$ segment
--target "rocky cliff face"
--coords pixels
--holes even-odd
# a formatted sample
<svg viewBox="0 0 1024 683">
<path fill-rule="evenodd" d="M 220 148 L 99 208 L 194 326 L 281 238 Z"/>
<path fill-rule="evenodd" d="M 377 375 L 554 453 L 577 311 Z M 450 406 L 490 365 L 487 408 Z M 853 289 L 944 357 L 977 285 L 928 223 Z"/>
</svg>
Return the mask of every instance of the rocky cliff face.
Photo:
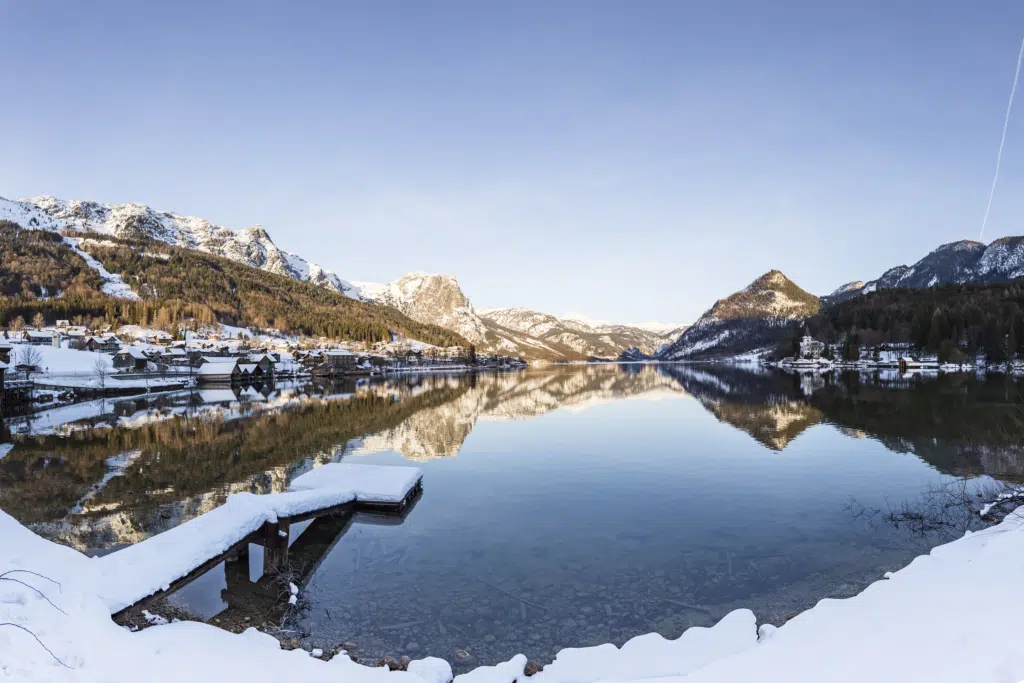
<svg viewBox="0 0 1024 683">
<path fill-rule="evenodd" d="M 388 284 L 354 282 L 358 295 L 367 300 L 394 307 L 415 320 L 438 325 L 457 332 L 484 351 L 536 360 L 556 361 L 585 359 L 586 355 L 556 340 L 543 340 L 521 331 L 504 326 L 499 322 L 479 314 L 463 291 L 454 275 L 432 274 L 416 271 Z"/>
</svg>

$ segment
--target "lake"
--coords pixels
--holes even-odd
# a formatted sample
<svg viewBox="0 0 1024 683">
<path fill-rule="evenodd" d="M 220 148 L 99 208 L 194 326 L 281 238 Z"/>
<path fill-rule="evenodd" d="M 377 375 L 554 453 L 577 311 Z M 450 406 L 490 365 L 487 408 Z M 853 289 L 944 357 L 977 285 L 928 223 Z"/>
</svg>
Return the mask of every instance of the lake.
<svg viewBox="0 0 1024 683">
<path fill-rule="evenodd" d="M 1002 376 L 790 375 L 753 366 L 697 365 L 602 365 L 530 370 L 519 373 L 409 376 L 386 380 L 193 392 L 82 404 L 6 423 L 0 471 L 0 507 L 39 533 L 92 554 L 108 554 L 210 510 L 235 491 L 275 492 L 315 465 L 338 461 L 419 466 L 424 473 L 422 498 L 401 518 L 366 515 L 313 522 L 293 544 L 294 580 L 302 584 L 299 604 L 290 610 L 279 589 L 258 583 L 262 557 L 254 546 L 248 576 L 222 564 L 170 598 L 175 606 L 215 623 L 274 625 L 310 646 L 351 643 L 362 661 L 387 655 L 440 656 L 460 671 L 505 660 L 519 651 L 544 664 L 562 647 L 617 643 L 653 630 L 673 639 L 690 626 L 712 624 L 734 608 L 750 607 L 761 621 L 778 624 L 825 597 L 849 597 L 930 547 L 976 524 L 976 515 L 944 507 L 939 497 L 1021 474 L 1021 386 Z M 918 524 L 920 512 L 937 514 L 934 524 Z"/>
</svg>

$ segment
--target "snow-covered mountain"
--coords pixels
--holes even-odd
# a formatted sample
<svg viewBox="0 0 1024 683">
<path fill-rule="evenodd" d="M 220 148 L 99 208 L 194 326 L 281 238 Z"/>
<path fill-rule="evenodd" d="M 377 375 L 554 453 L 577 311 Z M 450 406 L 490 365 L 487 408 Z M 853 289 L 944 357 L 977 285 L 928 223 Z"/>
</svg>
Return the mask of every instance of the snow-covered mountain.
<svg viewBox="0 0 1024 683">
<path fill-rule="evenodd" d="M 780 271 L 771 270 L 744 289 L 718 301 L 675 341 L 657 354 L 657 359 L 668 360 L 699 359 L 743 353 L 775 342 L 778 331 L 785 329 L 791 321 L 805 318 L 817 313 L 821 306 L 820 299 L 800 288 Z"/>
<path fill-rule="evenodd" d="M 293 253 L 278 248 L 262 225 L 256 225 L 241 229 L 231 229 L 194 216 L 182 216 L 169 212 L 159 212 L 145 205 L 133 203 L 109 205 L 90 201 L 66 200 L 46 196 L 16 201 L 0 198 L 0 220 L 8 220 L 27 228 L 55 230 L 76 229 L 126 239 L 148 238 L 225 257 L 270 272 L 317 284 L 357 299 L 354 286 L 334 273 Z"/>
<path fill-rule="evenodd" d="M 483 351 L 518 356 L 527 359 L 554 361 L 584 359 L 584 355 L 557 342 L 548 342 L 514 329 L 508 328 L 479 314 L 463 291 L 454 275 L 434 274 L 416 271 L 390 283 L 354 282 L 354 294 L 368 301 L 393 307 L 417 321 L 440 326 L 459 333 Z"/>
<path fill-rule="evenodd" d="M 227 228 L 202 218 L 158 211 L 142 204 L 102 204 L 94 201 L 64 200 L 47 196 L 12 201 L 0 197 L 0 220 L 9 220 L 25 228 L 58 231 L 73 230 L 124 239 L 150 239 L 227 258 L 262 270 L 318 285 L 344 294 L 352 298 L 391 306 L 419 322 L 434 324 L 459 333 L 482 350 L 536 360 L 581 360 L 592 357 L 615 358 L 630 347 L 647 356 L 654 353 L 681 333 L 681 326 L 656 323 L 629 325 L 562 318 L 525 309 L 505 309 L 478 313 L 453 276 L 413 272 L 391 283 L 350 282 L 296 254 L 280 249 L 261 225 L 240 229 Z"/>
<path fill-rule="evenodd" d="M 835 304 L 858 295 L 881 289 L 896 288 L 923 288 L 946 284 L 981 283 L 1024 277 L 1024 236 L 1000 238 L 987 245 L 973 241 L 961 241 L 942 245 L 911 266 L 900 265 L 888 270 L 875 280 L 867 282 L 854 282 L 844 285 L 823 299 L 826 306 Z"/>
<path fill-rule="evenodd" d="M 506 328 L 518 331 L 544 341 L 566 346 L 585 356 L 603 358 L 618 358 L 626 349 L 635 348 L 648 355 L 653 355 L 664 345 L 674 339 L 680 326 L 666 325 L 661 333 L 637 326 L 576 318 L 565 318 L 525 308 L 500 308 L 481 311 L 482 317 Z"/>
</svg>

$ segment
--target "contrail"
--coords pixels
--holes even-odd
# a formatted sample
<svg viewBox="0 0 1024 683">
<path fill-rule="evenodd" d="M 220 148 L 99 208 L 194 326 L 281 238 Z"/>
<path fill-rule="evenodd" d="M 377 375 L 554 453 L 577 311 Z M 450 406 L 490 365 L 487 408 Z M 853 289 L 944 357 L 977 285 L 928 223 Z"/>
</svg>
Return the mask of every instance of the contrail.
<svg viewBox="0 0 1024 683">
<path fill-rule="evenodd" d="M 1018 57 L 1014 79 L 1005 115 L 1001 139 L 997 156 L 995 171 L 985 212 L 979 236 L 979 241 L 983 237 L 988 218 L 989 218 L 999 174 L 1002 156 L 1007 134 L 1008 124 L 1021 69 L 1022 61 L 1024 61 L 1024 40 L 1022 40 L 1021 47 Z"/>
</svg>

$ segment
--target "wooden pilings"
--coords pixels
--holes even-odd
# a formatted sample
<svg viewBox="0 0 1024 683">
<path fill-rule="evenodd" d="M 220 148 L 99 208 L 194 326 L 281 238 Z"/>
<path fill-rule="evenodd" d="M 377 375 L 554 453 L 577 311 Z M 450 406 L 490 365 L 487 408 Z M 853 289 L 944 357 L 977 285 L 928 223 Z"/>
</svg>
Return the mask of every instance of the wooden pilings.
<svg viewBox="0 0 1024 683">
<path fill-rule="evenodd" d="M 263 574 L 275 574 L 287 570 L 289 559 L 290 522 L 286 520 L 280 520 L 275 523 L 265 523 L 261 531 L 257 533 L 258 539 L 253 539 L 264 548 Z"/>
</svg>

